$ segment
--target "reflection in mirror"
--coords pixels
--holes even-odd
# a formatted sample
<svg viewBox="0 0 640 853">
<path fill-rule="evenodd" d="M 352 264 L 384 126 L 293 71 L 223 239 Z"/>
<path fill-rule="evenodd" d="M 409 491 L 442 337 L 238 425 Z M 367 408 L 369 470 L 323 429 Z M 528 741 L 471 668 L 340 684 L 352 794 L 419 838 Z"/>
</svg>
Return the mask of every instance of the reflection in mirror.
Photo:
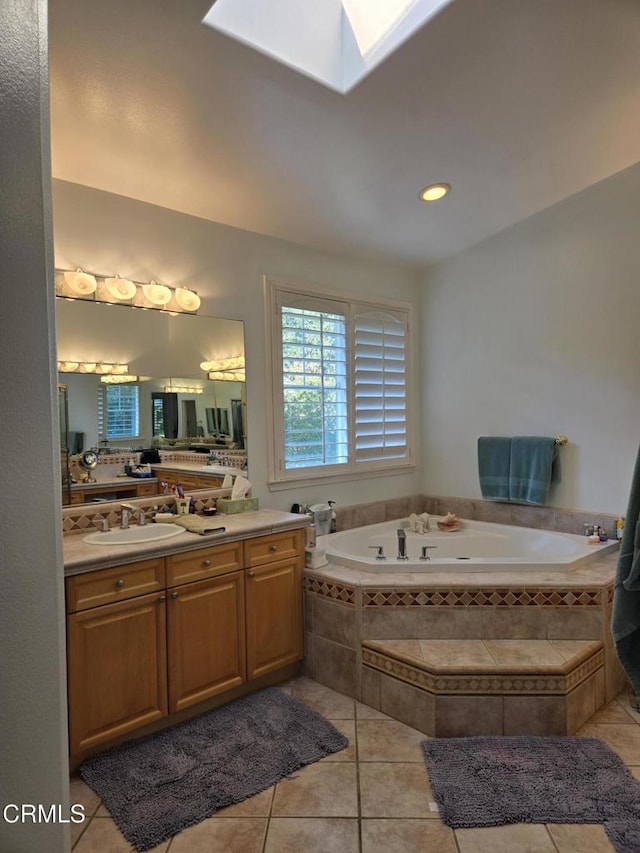
<svg viewBox="0 0 640 853">
<path fill-rule="evenodd" d="M 238 321 L 189 315 L 170 316 L 156 311 L 135 310 L 128 307 L 56 299 L 58 361 L 106 362 L 124 365 L 134 381 L 113 384 L 97 373 L 60 372 L 57 378 L 67 386 L 69 421 L 68 451 L 75 455 L 89 448 L 126 452 L 152 448 L 171 450 L 206 449 L 246 450 L 245 417 L 246 398 L 244 382 L 211 380 L 200 366 L 202 362 L 244 355 L 243 323 Z"/>
</svg>

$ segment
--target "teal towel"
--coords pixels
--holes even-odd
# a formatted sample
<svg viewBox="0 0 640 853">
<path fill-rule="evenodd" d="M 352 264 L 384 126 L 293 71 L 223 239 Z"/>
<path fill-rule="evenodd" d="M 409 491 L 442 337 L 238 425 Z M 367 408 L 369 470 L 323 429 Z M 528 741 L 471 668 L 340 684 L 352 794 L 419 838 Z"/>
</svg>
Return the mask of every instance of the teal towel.
<svg viewBox="0 0 640 853">
<path fill-rule="evenodd" d="M 633 686 L 636 696 L 640 698 L 640 530 L 640 451 L 639 449 L 634 470 L 624 529 L 617 563 L 612 612 L 611 629 L 616 645 L 617 654 Z"/>
<path fill-rule="evenodd" d="M 509 501 L 509 478 L 510 470 L 511 438 L 498 436 L 484 436 L 478 438 L 478 465 L 480 484 L 483 499 L 497 501 Z"/>
<path fill-rule="evenodd" d="M 557 455 L 557 446 L 553 437 L 533 436 L 518 436 L 511 439 L 509 483 L 509 499 L 514 502 L 538 505 L 546 504 L 552 480 L 557 479 L 557 471 L 554 475 L 554 466 Z"/>
</svg>

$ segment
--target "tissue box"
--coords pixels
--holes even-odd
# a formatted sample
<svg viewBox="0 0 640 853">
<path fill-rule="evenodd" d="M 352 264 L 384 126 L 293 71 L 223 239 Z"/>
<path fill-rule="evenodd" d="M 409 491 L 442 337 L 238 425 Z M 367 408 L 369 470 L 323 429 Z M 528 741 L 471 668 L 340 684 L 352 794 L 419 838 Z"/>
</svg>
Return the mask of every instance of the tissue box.
<svg viewBox="0 0 640 853">
<path fill-rule="evenodd" d="M 218 511 L 227 514 L 232 514 L 249 511 L 256 510 L 258 509 L 258 498 L 244 498 L 232 500 L 233 499 L 219 498 L 217 501 L 217 505 Z"/>
</svg>

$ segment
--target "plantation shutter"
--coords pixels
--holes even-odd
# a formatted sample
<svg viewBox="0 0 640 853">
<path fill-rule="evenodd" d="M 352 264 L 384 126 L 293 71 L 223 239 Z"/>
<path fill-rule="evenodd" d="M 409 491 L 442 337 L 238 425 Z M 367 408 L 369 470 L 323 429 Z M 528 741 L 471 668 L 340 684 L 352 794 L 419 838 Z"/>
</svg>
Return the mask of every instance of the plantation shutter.
<svg viewBox="0 0 640 853">
<path fill-rule="evenodd" d="M 405 314 L 376 311 L 363 311 L 359 314 L 356 309 L 354 325 L 354 385 L 355 407 L 354 425 L 355 455 L 357 463 L 377 462 L 406 459 L 408 455 L 407 420 L 407 318 Z"/>
<path fill-rule="evenodd" d="M 106 439 L 106 402 L 105 385 L 99 383 L 97 389 L 97 429 L 98 439 L 102 440 Z"/>
<path fill-rule="evenodd" d="M 284 455 L 282 462 L 284 470 L 344 465 L 348 463 L 348 421 L 346 339 L 347 332 L 345 311 L 342 305 L 328 300 L 301 297 L 294 294 L 281 294 L 279 317 L 281 332 L 281 374 L 282 378 Z"/>
</svg>

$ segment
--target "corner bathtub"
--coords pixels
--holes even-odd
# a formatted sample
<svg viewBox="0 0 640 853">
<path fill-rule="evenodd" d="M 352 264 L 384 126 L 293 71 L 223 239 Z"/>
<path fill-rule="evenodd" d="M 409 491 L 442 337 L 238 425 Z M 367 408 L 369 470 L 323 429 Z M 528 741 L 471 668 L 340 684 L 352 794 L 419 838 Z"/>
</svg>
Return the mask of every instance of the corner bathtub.
<svg viewBox="0 0 640 853">
<path fill-rule="evenodd" d="M 618 547 L 615 541 L 594 545 L 588 543 L 587 537 L 531 528 L 461 519 L 461 530 L 453 532 L 441 532 L 436 526 L 437 517 L 431 516 L 431 531 L 421 535 L 410 530 L 408 518 L 365 526 L 321 537 L 318 543 L 324 545 L 329 562 L 369 572 L 456 572 L 553 571 L 570 572 Z M 408 560 L 398 560 L 398 528 L 405 529 Z M 421 560 L 422 546 L 435 546 L 428 551 L 430 560 Z M 385 560 L 376 559 L 376 548 L 383 546 Z"/>
</svg>

